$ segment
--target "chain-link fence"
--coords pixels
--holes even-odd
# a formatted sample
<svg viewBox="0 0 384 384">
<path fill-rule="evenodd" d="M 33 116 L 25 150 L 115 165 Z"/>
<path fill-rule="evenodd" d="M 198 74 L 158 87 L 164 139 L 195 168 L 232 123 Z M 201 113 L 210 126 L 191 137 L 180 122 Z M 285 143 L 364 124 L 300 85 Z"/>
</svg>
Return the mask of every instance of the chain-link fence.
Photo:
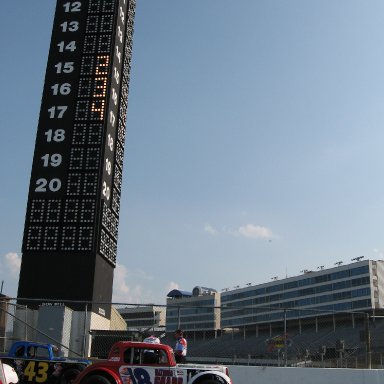
<svg viewBox="0 0 384 384">
<path fill-rule="evenodd" d="M 11 344 L 17 340 L 26 340 L 52 343 L 58 346 L 63 356 L 78 356 L 96 358 L 106 358 L 110 348 L 115 341 L 122 340 L 142 341 L 146 337 L 153 334 L 161 338 L 162 342 L 173 346 L 175 342 L 173 334 L 176 327 L 184 330 L 188 343 L 188 362 L 252 365 L 364 368 L 382 368 L 384 363 L 384 319 L 376 313 L 338 312 L 321 313 L 307 309 L 303 310 L 266 307 L 257 309 L 266 317 L 264 322 L 254 322 L 246 316 L 250 308 L 244 307 L 236 307 L 236 312 L 232 309 L 230 315 L 233 323 L 242 320 L 245 324 L 221 328 L 220 323 L 228 322 L 228 307 L 206 308 L 202 306 L 164 305 L 111 304 L 110 316 L 97 312 L 95 303 L 83 303 L 84 311 L 74 311 L 67 307 L 53 304 L 41 306 L 37 309 L 31 309 L 25 305 L 18 305 L 14 299 L 0 301 L 0 352 L 7 352 Z"/>
</svg>

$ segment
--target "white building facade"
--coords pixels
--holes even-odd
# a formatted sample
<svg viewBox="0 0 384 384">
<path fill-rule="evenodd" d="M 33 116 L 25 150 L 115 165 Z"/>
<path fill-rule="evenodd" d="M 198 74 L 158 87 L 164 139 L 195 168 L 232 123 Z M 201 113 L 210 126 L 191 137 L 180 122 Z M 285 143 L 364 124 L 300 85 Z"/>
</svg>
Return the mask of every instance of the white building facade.
<svg viewBox="0 0 384 384">
<path fill-rule="evenodd" d="M 314 272 L 308 271 L 301 275 L 222 293 L 221 298 L 222 309 L 221 314 L 221 328 L 238 327 L 280 321 L 284 318 L 291 319 L 314 317 L 342 312 L 372 312 L 383 308 L 384 300 L 384 261 L 365 260 L 350 264 Z"/>
</svg>

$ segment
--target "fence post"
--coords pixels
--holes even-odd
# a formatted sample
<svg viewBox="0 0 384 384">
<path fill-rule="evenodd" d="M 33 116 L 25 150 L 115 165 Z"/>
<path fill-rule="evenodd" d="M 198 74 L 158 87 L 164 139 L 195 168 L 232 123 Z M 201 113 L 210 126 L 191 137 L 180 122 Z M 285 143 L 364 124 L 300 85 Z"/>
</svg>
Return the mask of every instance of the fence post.
<svg viewBox="0 0 384 384">
<path fill-rule="evenodd" d="M 86 343 L 87 337 L 87 310 L 88 304 L 85 305 L 84 318 L 84 324 L 83 339 L 82 352 L 82 356 L 84 359 L 86 353 L 86 349 L 87 341 Z"/>
<path fill-rule="evenodd" d="M 367 369 L 371 369 L 372 365 L 372 360 L 371 343 L 371 339 L 369 321 L 369 313 L 367 313 L 365 317 L 365 332 L 366 350 L 367 354 L 366 361 L 367 359 L 366 367 Z"/>
<path fill-rule="evenodd" d="M 181 327 L 180 311 L 180 309 L 181 311 L 180 306 L 178 306 L 178 322 L 177 329 L 180 329 Z"/>
<path fill-rule="evenodd" d="M 287 311 L 288 310 L 284 309 L 284 367 L 287 367 Z"/>
<path fill-rule="evenodd" d="M 25 320 L 24 318 L 25 322 L 24 326 L 25 328 L 25 340 L 28 340 L 27 327 L 28 319 L 27 315 L 28 317 L 28 312 L 27 314 L 28 308 L 26 304 L 25 306 Z"/>
</svg>

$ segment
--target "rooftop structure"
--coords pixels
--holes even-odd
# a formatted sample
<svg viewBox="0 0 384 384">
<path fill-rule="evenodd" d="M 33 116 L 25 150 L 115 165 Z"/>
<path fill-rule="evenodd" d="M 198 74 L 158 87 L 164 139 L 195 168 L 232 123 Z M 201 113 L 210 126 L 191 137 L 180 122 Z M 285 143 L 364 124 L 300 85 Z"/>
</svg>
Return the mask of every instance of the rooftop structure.
<svg viewBox="0 0 384 384">
<path fill-rule="evenodd" d="M 214 331 L 220 329 L 220 294 L 215 289 L 198 286 L 189 292 L 173 290 L 167 294 L 166 332 L 172 332 L 180 327 L 186 331 L 201 331 L 205 330 Z"/>
</svg>

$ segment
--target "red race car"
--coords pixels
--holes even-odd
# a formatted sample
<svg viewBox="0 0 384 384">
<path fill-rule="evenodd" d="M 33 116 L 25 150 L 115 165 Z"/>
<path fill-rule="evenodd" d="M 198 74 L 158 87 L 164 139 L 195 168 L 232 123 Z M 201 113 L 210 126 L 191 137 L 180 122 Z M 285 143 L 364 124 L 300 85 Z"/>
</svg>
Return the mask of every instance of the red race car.
<svg viewBox="0 0 384 384">
<path fill-rule="evenodd" d="M 74 384 L 232 384 L 228 374 L 228 367 L 217 365 L 187 364 L 176 364 L 172 348 L 167 345 L 126 341 L 115 343 L 111 348 L 108 359 L 93 363 L 86 368 L 75 380 Z"/>
</svg>

